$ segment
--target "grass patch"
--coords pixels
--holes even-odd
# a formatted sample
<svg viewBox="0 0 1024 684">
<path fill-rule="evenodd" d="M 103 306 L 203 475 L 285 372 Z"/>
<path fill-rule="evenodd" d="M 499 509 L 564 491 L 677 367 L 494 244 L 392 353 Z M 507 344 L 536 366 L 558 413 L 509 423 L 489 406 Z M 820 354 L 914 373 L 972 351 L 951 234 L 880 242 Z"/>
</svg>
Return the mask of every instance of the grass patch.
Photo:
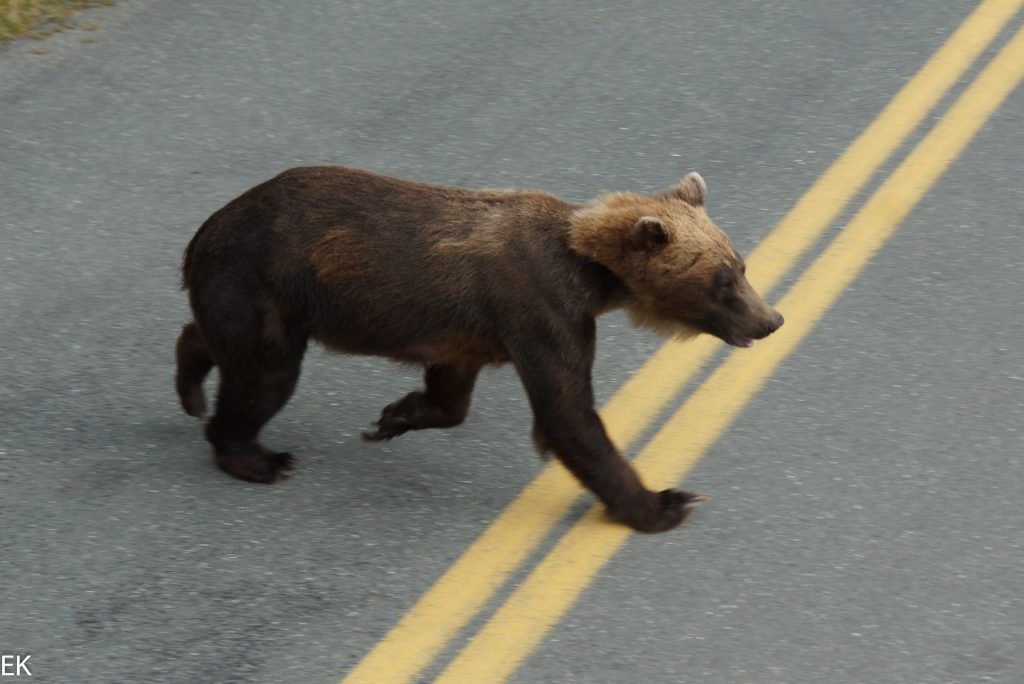
<svg viewBox="0 0 1024 684">
<path fill-rule="evenodd" d="M 114 0 L 0 0 L 0 47 L 13 38 L 23 35 L 41 37 L 69 27 L 68 19 L 75 11 L 87 8 L 114 4 Z"/>
</svg>

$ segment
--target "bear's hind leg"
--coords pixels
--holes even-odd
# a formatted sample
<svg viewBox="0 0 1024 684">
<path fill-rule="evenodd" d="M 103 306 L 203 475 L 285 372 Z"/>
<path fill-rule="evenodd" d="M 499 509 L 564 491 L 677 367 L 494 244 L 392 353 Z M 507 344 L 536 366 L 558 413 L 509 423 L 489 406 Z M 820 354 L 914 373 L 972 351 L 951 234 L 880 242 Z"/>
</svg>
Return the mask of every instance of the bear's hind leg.
<svg viewBox="0 0 1024 684">
<path fill-rule="evenodd" d="M 201 418 L 206 414 L 206 402 L 201 383 L 215 364 L 204 343 L 197 324 L 193 321 L 185 325 L 176 343 L 176 375 L 175 380 L 176 388 L 182 407 L 188 415 Z"/>
<path fill-rule="evenodd" d="M 304 348 L 303 344 L 289 353 L 257 354 L 246 363 L 220 364 L 221 378 L 215 414 L 207 426 L 206 435 L 214 447 L 216 464 L 224 471 L 243 480 L 269 484 L 285 478 L 294 465 L 291 454 L 271 452 L 258 443 L 257 436 L 264 424 L 284 406 L 297 384 Z"/>
<path fill-rule="evenodd" d="M 385 407 L 380 418 L 375 424 L 377 428 L 373 433 L 363 432 L 361 436 L 368 441 L 388 440 L 410 430 L 453 427 L 462 423 L 468 412 L 472 390 L 481 366 L 470 363 L 431 365 L 426 372 L 426 391 L 411 392 L 402 399 Z"/>
</svg>

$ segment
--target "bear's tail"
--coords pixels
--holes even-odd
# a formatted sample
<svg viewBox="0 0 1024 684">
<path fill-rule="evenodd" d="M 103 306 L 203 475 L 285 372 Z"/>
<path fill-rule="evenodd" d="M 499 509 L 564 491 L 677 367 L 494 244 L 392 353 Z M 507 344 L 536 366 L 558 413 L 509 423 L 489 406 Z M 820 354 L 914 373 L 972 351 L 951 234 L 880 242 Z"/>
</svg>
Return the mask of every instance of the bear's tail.
<svg viewBox="0 0 1024 684">
<path fill-rule="evenodd" d="M 206 221 L 197 231 L 188 244 L 183 255 L 181 267 L 181 285 L 182 289 L 188 289 L 190 285 L 190 278 L 195 262 L 195 253 L 197 248 L 197 244 L 209 221 Z"/>
</svg>

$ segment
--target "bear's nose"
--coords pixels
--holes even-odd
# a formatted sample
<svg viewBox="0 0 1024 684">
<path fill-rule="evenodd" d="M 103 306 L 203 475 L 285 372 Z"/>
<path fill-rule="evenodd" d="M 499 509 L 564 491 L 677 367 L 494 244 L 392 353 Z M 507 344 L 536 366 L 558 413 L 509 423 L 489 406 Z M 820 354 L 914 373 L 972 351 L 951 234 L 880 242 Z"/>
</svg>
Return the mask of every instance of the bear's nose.
<svg viewBox="0 0 1024 684">
<path fill-rule="evenodd" d="M 774 311 L 766 330 L 766 335 L 774 332 L 782 326 L 784 322 L 784 317 L 778 311 Z"/>
</svg>

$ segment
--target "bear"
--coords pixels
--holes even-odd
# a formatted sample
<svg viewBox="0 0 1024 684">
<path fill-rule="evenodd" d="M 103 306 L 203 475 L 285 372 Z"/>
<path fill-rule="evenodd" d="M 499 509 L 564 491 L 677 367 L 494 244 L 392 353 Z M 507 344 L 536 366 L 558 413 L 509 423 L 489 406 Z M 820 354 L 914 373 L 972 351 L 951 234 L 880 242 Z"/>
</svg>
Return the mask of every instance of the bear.
<svg viewBox="0 0 1024 684">
<path fill-rule="evenodd" d="M 484 366 L 511 363 L 524 386 L 534 418 L 533 441 L 542 455 L 553 453 L 604 505 L 612 518 L 642 532 L 658 532 L 678 526 L 705 496 L 681 490 L 650 491 L 608 438 L 596 409 L 591 380 L 596 340 L 596 316 L 624 309 L 634 324 L 670 336 L 713 335 L 736 347 L 747 347 L 781 327 L 784 318 L 761 298 L 746 278 L 743 258 L 706 212 L 707 183 L 694 171 L 666 190 L 650 195 L 619 191 L 575 204 L 538 189 L 476 190 L 414 182 L 335 165 L 293 168 L 243 193 L 205 220 L 185 249 L 181 273 L 194 319 L 185 324 L 176 345 L 176 387 L 182 407 L 191 416 L 206 417 L 202 380 L 215 365 L 219 371 L 216 411 L 204 428 L 218 467 L 241 480 L 270 484 L 288 475 L 293 456 L 268 450 L 256 440 L 261 427 L 290 399 L 309 339 L 337 352 L 380 356 L 423 367 L 426 386 L 385 407 L 365 440 L 389 440 L 410 430 L 453 427 L 465 421 L 476 376 Z"/>
</svg>

